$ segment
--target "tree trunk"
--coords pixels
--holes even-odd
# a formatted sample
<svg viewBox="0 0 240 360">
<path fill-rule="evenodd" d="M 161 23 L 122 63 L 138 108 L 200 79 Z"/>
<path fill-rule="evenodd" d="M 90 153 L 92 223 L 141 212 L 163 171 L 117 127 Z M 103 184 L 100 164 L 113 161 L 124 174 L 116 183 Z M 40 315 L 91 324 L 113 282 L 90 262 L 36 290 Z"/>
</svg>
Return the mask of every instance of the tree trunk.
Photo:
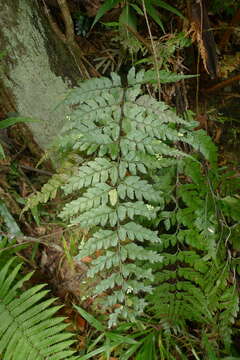
<svg viewBox="0 0 240 360">
<path fill-rule="evenodd" d="M 68 105 L 63 104 L 63 100 L 67 93 L 68 88 L 74 85 L 80 77 L 78 65 L 65 44 L 55 35 L 50 26 L 48 20 L 44 14 L 41 1 L 29 0 L 0 0 L 0 53 L 1 57 L 0 64 L 0 94 L 1 112 L 5 117 L 10 112 L 18 113 L 20 116 L 29 117 L 40 120 L 39 122 L 28 123 L 37 144 L 45 151 L 53 139 L 59 132 L 64 122 L 69 111 Z"/>
</svg>

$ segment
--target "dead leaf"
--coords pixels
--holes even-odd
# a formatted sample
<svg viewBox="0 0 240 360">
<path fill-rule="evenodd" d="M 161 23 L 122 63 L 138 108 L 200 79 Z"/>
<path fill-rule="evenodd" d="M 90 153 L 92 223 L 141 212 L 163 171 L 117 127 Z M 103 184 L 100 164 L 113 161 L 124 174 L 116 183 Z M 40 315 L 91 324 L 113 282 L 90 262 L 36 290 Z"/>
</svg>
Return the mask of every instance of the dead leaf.
<svg viewBox="0 0 240 360">
<path fill-rule="evenodd" d="M 93 257 L 87 256 L 83 257 L 81 260 L 81 262 L 86 263 L 91 263 L 93 259 L 91 258 Z"/>
</svg>

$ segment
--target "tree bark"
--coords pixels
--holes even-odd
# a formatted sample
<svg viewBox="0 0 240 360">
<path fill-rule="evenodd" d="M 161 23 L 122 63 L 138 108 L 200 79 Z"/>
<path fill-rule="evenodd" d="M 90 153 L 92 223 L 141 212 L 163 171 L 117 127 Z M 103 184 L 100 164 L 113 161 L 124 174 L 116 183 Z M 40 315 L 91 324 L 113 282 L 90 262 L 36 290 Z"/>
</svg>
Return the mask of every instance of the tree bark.
<svg viewBox="0 0 240 360">
<path fill-rule="evenodd" d="M 68 48 L 56 35 L 52 30 L 42 8 L 40 0 L 0 0 L 0 53 L 1 57 L 0 64 L 0 97 L 1 113 L 7 116 L 9 112 L 17 113 L 21 116 L 26 117 L 30 117 L 39 120 L 39 122 L 28 123 L 37 144 L 45 151 L 54 138 L 59 132 L 69 112 L 69 108 L 63 101 L 69 88 L 76 84 L 80 77 L 79 67 Z"/>
</svg>

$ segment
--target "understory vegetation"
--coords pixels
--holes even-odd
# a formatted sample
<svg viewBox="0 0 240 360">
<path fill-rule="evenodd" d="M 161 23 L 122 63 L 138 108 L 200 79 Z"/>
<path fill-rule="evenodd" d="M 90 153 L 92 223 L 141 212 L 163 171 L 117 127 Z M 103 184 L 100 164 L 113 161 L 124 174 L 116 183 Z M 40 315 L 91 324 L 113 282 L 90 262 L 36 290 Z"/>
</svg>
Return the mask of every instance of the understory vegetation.
<svg viewBox="0 0 240 360">
<path fill-rule="evenodd" d="M 199 113 L 192 112 L 186 102 L 180 106 L 173 94 L 185 92 L 187 81 L 195 81 L 197 88 L 194 93 L 195 111 L 199 111 L 199 76 L 184 73 L 184 52 L 196 40 L 198 47 L 198 62 L 202 61 L 203 72 L 212 75 L 214 71 L 208 61 L 204 39 L 192 27 L 188 33 L 181 31 L 165 35 L 161 41 L 156 40 L 156 28 L 164 33 L 169 16 L 184 20 L 182 1 L 178 10 L 171 1 L 113 1 L 107 0 L 100 6 L 91 27 L 118 29 L 112 41 L 122 45 L 122 55 L 115 52 L 107 58 L 99 58 L 95 68 L 105 74 L 82 81 L 67 94 L 64 101 L 70 109 L 64 126 L 48 154 L 54 164 L 54 173 L 39 189 L 22 201 L 21 216 L 31 216 L 39 226 L 43 217 L 64 229 L 59 243 L 48 244 L 36 238 L 25 237 L 18 226 L 13 229 L 14 221 L 0 198 L 0 215 L 4 220 L 1 224 L 0 245 L 0 359 L 7 360 L 36 359 L 80 359 L 118 360 L 239 359 L 240 355 L 235 339 L 239 339 L 239 282 L 240 268 L 239 247 L 240 226 L 239 171 L 223 162 L 215 141 L 217 136 L 199 123 Z M 32 266 L 34 257 L 51 274 L 52 263 L 43 257 L 53 257 L 59 254 L 58 270 L 73 272 L 80 267 L 81 271 L 73 285 L 75 292 L 70 301 L 76 319 L 81 322 L 87 335 L 82 347 L 78 328 L 69 325 L 59 303 L 42 282 L 35 281 Z M 110 11 L 120 5 L 122 10 L 115 21 L 100 21 Z M 144 18 L 147 24 L 148 43 L 138 34 L 138 26 Z M 82 14 L 76 14 L 77 35 L 85 35 L 89 31 L 82 28 Z M 214 0 L 212 7 L 213 14 L 221 14 L 219 2 Z M 52 247 L 50 256 L 40 246 Z M 31 120 L 14 117 L 13 122 Z M 4 147 L 0 143 L 0 153 L 5 157 Z M 221 10 L 231 16 L 229 7 Z M 231 72 L 230 66 L 225 64 L 225 71 Z M 234 8 L 238 5 L 232 0 L 230 6 Z M 11 121 L 1 125 L 10 127 Z M 159 8 L 165 12 L 159 17 Z M 152 21 L 153 32 L 149 30 Z"/>
</svg>

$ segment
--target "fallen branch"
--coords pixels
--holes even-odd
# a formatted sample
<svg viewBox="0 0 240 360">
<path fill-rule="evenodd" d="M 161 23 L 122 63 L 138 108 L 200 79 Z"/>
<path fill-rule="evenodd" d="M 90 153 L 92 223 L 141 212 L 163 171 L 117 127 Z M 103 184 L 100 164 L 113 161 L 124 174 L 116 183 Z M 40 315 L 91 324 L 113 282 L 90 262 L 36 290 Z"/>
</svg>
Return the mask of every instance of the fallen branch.
<svg viewBox="0 0 240 360">
<path fill-rule="evenodd" d="M 240 74 L 238 75 L 237 75 L 229 79 L 223 81 L 219 83 L 214 85 L 211 87 L 207 89 L 204 89 L 204 92 L 207 93 L 211 93 L 219 90 L 233 83 L 233 82 L 240 81 Z"/>
</svg>

